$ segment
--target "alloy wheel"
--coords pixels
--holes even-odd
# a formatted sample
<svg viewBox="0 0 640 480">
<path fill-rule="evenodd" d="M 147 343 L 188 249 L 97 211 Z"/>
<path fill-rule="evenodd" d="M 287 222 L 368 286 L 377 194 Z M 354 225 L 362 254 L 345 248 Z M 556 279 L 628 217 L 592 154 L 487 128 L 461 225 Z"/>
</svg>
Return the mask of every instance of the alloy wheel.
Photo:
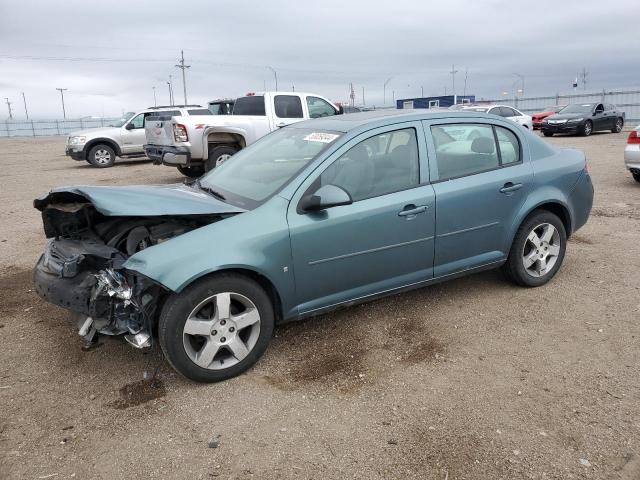
<svg viewBox="0 0 640 480">
<path fill-rule="evenodd" d="M 591 123 L 587 121 L 584 126 L 584 134 L 587 136 L 591 134 L 592 128 Z"/>
<path fill-rule="evenodd" d="M 260 332 L 261 319 L 256 305 L 246 297 L 240 294 L 231 292 L 225 292 L 213 295 L 200 302 L 192 311 L 186 320 L 183 330 L 183 341 L 184 349 L 191 361 L 203 368 L 214 370 L 226 369 L 242 361 L 256 345 Z"/>
<path fill-rule="evenodd" d="M 110 152 L 105 149 L 99 149 L 94 153 L 95 162 L 102 165 L 105 165 L 109 164 L 111 160 L 111 156 Z"/>
<path fill-rule="evenodd" d="M 621 132 L 623 127 L 623 123 L 621 119 L 618 119 L 616 122 L 615 129 L 617 133 Z"/>
<path fill-rule="evenodd" d="M 557 229 L 551 223 L 544 223 L 533 228 L 527 237 L 522 254 L 522 260 L 524 267 L 528 274 L 534 277 L 543 277 L 552 270 L 556 263 L 561 250 L 560 241 L 560 235 Z"/>
<path fill-rule="evenodd" d="M 222 154 L 217 158 L 215 163 L 216 167 L 221 165 L 222 164 L 230 158 L 231 158 L 231 155 L 227 154 Z"/>
</svg>

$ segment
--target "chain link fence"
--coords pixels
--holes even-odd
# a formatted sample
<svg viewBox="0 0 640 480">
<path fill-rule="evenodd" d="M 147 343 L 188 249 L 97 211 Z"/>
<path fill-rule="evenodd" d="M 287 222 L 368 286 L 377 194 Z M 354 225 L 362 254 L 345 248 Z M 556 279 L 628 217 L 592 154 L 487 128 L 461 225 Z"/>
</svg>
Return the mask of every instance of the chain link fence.
<svg viewBox="0 0 640 480">
<path fill-rule="evenodd" d="M 627 125 L 635 125 L 640 124 L 640 88 L 626 90 L 622 89 L 616 90 L 610 90 L 604 89 L 599 91 L 583 92 L 578 91 L 571 94 L 558 94 L 550 96 L 515 98 L 506 98 L 487 100 L 487 102 L 504 104 L 512 106 L 527 114 L 543 111 L 547 107 L 555 105 L 562 105 L 576 103 L 607 103 L 616 105 L 617 108 L 625 112 L 625 118 Z"/>
<path fill-rule="evenodd" d="M 73 131 L 82 130 L 90 128 L 107 127 L 113 124 L 121 118 L 88 118 L 86 119 L 44 120 L 6 120 L 0 123 L 0 138 L 15 137 L 27 137 L 65 135 Z"/>
</svg>

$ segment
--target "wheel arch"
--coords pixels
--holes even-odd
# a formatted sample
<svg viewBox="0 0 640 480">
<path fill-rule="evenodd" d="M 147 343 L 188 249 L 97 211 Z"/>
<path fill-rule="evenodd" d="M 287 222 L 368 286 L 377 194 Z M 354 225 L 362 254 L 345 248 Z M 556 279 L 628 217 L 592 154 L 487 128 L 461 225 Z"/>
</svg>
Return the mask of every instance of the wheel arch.
<svg viewBox="0 0 640 480">
<path fill-rule="evenodd" d="M 121 151 L 119 145 L 113 139 L 105 138 L 98 138 L 88 141 L 84 148 L 83 153 L 86 160 L 90 151 L 93 147 L 99 144 L 105 144 L 112 148 L 117 156 L 121 156 Z"/>
<path fill-rule="evenodd" d="M 220 145 L 237 146 L 240 151 L 247 146 L 246 138 L 242 133 L 235 131 L 221 131 L 217 130 L 207 133 L 205 140 L 205 148 L 203 154 L 206 155 L 205 159 L 208 159 L 210 145 Z"/>
<path fill-rule="evenodd" d="M 516 233 L 520 227 L 535 211 L 542 210 L 552 213 L 559 217 L 562 222 L 566 232 L 567 238 L 569 238 L 571 234 L 573 226 L 573 219 L 570 211 L 567 205 L 558 200 L 548 200 L 537 203 L 525 210 L 523 215 L 520 216 L 519 220 L 513 229 L 511 237 L 511 243 L 512 243 Z"/>
<path fill-rule="evenodd" d="M 230 266 L 206 272 L 192 278 L 178 288 L 175 293 L 179 293 L 192 284 L 205 278 L 211 278 L 223 274 L 234 274 L 252 279 L 263 288 L 271 300 L 273 305 L 276 323 L 280 323 L 284 319 L 283 306 L 280 294 L 273 281 L 263 273 L 251 268 L 244 266 Z"/>
</svg>

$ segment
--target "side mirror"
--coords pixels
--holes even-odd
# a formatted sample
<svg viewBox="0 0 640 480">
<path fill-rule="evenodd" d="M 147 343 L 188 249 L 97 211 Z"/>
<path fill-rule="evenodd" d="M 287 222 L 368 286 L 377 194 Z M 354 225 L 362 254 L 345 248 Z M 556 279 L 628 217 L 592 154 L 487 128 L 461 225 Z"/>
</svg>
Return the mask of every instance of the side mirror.
<svg viewBox="0 0 640 480">
<path fill-rule="evenodd" d="M 131 130 L 135 128 L 135 126 L 131 123 L 127 123 L 125 127 L 126 130 Z"/>
<path fill-rule="evenodd" d="M 339 105 L 338 108 L 337 114 L 340 115 L 344 114 L 344 109 L 342 105 Z"/>
<path fill-rule="evenodd" d="M 329 184 L 321 187 L 313 193 L 302 198 L 299 206 L 300 210 L 307 212 L 318 211 L 337 206 L 353 204 L 352 198 L 349 193 L 340 187 Z"/>
</svg>

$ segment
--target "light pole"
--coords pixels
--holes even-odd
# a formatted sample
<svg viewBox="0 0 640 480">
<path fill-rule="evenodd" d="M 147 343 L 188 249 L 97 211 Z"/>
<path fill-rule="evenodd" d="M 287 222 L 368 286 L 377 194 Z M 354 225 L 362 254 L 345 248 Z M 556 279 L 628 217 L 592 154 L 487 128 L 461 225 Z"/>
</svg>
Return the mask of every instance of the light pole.
<svg viewBox="0 0 640 480">
<path fill-rule="evenodd" d="M 525 86 L 525 76 L 517 73 L 512 74 L 516 76 L 521 80 L 521 90 L 522 94 L 524 94 Z"/>
<path fill-rule="evenodd" d="M 23 91 L 22 93 L 23 101 L 25 112 L 26 118 L 29 119 L 29 118 L 26 101 L 25 93 Z"/>
<path fill-rule="evenodd" d="M 393 77 L 394 76 L 390 76 L 384 83 L 383 88 L 383 106 L 386 105 L 386 88 L 388 84 Z"/>
<path fill-rule="evenodd" d="M 270 66 L 265 67 L 269 69 L 273 72 L 275 81 L 275 90 L 278 91 L 278 83 L 277 74 L 276 70 L 272 67 Z"/>
<path fill-rule="evenodd" d="M 66 119 L 66 113 L 64 99 L 64 91 L 69 90 L 66 88 L 56 88 L 56 90 L 60 91 L 62 104 L 63 114 L 63 119 Z"/>
<path fill-rule="evenodd" d="M 8 97 L 5 97 L 5 99 L 8 109 L 9 115 L 9 119 L 11 120 L 13 119 L 11 106 L 12 102 L 10 102 Z"/>
<path fill-rule="evenodd" d="M 457 104 L 456 92 L 455 89 L 455 74 L 459 72 L 456 70 L 455 69 L 455 65 L 452 65 L 452 70 L 449 72 L 452 76 L 452 92 L 454 99 L 454 105 Z"/>
<path fill-rule="evenodd" d="M 153 91 L 154 103 L 154 107 L 157 107 L 157 102 L 156 91 L 156 87 L 154 86 L 152 87 Z"/>
<path fill-rule="evenodd" d="M 170 105 L 173 106 L 174 104 L 174 99 L 172 85 L 172 75 L 169 75 L 169 81 L 167 82 L 169 89 Z"/>
</svg>

